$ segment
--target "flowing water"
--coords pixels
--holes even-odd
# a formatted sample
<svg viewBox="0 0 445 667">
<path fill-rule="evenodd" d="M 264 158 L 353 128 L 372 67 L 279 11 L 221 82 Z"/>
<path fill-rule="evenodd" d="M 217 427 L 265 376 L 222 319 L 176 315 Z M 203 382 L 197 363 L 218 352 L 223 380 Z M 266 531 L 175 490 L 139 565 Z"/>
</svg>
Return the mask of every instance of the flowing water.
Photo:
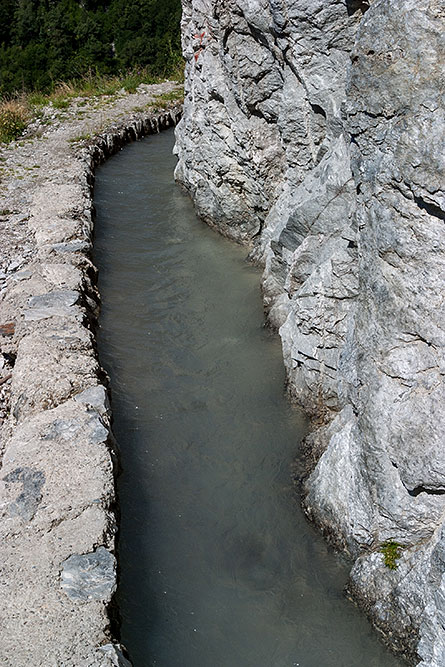
<svg viewBox="0 0 445 667">
<path fill-rule="evenodd" d="M 264 329 L 258 270 L 245 261 L 246 250 L 224 239 L 196 219 L 191 202 L 173 181 L 173 132 L 169 131 L 129 146 L 97 171 L 95 193 L 97 213 L 95 260 L 100 269 L 99 286 L 102 297 L 99 343 L 100 359 L 111 377 L 114 423 L 123 469 L 118 489 L 121 513 L 119 549 L 120 571 L 119 603 L 122 617 L 122 638 L 136 667 L 394 667 L 401 664 L 382 647 L 362 615 L 342 595 L 348 568 L 304 519 L 292 488 L 290 467 L 306 428 L 302 414 L 288 404 L 283 391 L 284 375 L 279 339 Z"/>
</svg>

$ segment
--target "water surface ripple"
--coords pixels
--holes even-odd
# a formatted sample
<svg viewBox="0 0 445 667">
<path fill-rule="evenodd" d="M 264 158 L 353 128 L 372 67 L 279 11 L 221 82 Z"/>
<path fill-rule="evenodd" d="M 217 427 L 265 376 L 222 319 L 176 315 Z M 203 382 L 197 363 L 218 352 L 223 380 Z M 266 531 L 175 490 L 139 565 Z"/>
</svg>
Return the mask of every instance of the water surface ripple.
<svg viewBox="0 0 445 667">
<path fill-rule="evenodd" d="M 398 663 L 381 645 L 360 613 L 342 597 L 348 567 L 328 547 L 303 517 L 292 490 L 290 467 L 306 425 L 300 412 L 290 407 L 283 393 L 284 374 L 279 340 L 264 329 L 258 270 L 244 261 L 246 251 L 219 236 L 196 219 L 191 202 L 173 182 L 172 131 L 129 146 L 98 170 L 95 191 L 97 213 L 95 259 L 100 271 L 99 286 L 102 298 L 99 344 L 101 362 L 111 376 L 115 433 L 119 444 L 123 470 L 119 486 L 121 517 L 119 552 L 121 572 L 119 602 L 123 619 L 122 640 L 130 652 L 135 667 L 395 667 Z"/>
</svg>

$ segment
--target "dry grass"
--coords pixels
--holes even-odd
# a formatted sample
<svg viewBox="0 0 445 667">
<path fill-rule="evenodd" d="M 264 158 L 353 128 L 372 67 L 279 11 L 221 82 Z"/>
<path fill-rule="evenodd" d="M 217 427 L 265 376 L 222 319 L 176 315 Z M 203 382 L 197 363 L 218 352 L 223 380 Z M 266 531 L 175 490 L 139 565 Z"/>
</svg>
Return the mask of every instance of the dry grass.
<svg viewBox="0 0 445 667">
<path fill-rule="evenodd" d="M 25 99 L 18 98 L 0 101 L 0 142 L 7 143 L 19 137 L 26 127 L 30 116 L 30 109 Z"/>
<path fill-rule="evenodd" d="M 82 98 L 102 98 L 104 102 L 112 99 L 120 92 L 134 93 L 141 83 L 150 84 L 161 82 L 163 78 L 153 75 L 149 67 L 139 69 L 134 69 L 120 75 L 106 76 L 91 72 L 80 78 L 72 81 L 57 83 L 51 93 L 44 93 L 38 91 L 18 94 L 14 97 L 0 99 L 0 143 L 8 143 L 21 135 L 33 117 L 41 115 L 41 108 L 51 104 L 54 108 L 62 110 L 68 108 L 76 98 L 76 104 L 82 105 Z M 182 102 L 183 92 L 174 91 L 166 95 L 158 96 L 156 102 L 160 108 L 165 108 L 173 102 Z M 179 63 L 177 69 L 171 75 L 174 80 L 183 80 L 183 63 Z"/>
</svg>

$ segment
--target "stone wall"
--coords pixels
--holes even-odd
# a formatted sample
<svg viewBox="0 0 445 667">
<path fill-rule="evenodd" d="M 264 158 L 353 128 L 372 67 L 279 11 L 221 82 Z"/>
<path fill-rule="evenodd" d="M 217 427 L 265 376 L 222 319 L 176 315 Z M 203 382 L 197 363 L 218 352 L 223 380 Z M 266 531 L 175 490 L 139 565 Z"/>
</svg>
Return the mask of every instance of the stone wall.
<svg viewBox="0 0 445 667">
<path fill-rule="evenodd" d="M 443 274 L 445 241 L 444 126 L 445 9 L 441 0 L 183 0 L 183 46 L 187 61 L 184 117 L 177 130 L 178 180 L 189 190 L 200 216 L 228 236 L 251 247 L 251 256 L 264 263 L 263 290 L 268 321 L 280 332 L 290 393 L 314 418 L 314 430 L 305 444 L 313 470 L 304 483 L 305 510 L 326 535 L 354 559 L 350 589 L 395 649 L 402 651 L 412 663 L 439 667 L 445 663 L 445 601 L 443 516 L 445 508 Z M 401 544 L 396 570 L 386 568 L 381 550 L 386 542 Z"/>
<path fill-rule="evenodd" d="M 2 151 L 2 163 L 8 169 L 2 196 L 2 223 L 9 228 L 0 307 L 3 362 L 13 366 L 8 380 L 10 413 L 2 428 L 2 464 L 0 478 L 0 558 L 1 576 L 0 617 L 0 663 L 6 667 L 50 664 L 71 667 L 130 666 L 113 634 L 117 627 L 112 600 L 116 587 L 115 535 L 117 530 L 115 484 L 118 463 L 110 423 L 111 418 L 106 376 L 97 359 L 95 335 L 100 298 L 95 287 L 96 271 L 91 258 L 94 213 L 92 195 L 95 167 L 129 141 L 174 125 L 181 110 L 157 111 L 155 96 L 173 90 L 174 84 L 162 84 L 110 102 L 105 111 L 81 107 L 88 119 L 77 113 L 65 116 L 54 128 L 43 127 L 39 136 L 30 136 Z M 78 138 L 87 128 L 93 139 Z M 18 206 L 24 227 L 16 225 Z"/>
</svg>

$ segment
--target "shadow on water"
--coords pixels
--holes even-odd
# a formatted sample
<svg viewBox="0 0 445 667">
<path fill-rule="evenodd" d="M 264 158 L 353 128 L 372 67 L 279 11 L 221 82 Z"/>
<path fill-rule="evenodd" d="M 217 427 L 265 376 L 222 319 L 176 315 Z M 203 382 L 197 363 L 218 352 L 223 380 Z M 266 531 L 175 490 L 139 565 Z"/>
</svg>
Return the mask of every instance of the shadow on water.
<svg viewBox="0 0 445 667">
<path fill-rule="evenodd" d="M 119 445 L 123 471 L 118 482 L 121 516 L 119 551 L 121 574 L 118 597 L 122 618 L 122 640 L 129 650 L 135 667 L 323 667 L 393 667 L 400 663 L 383 648 L 360 613 L 342 595 L 348 567 L 307 524 L 295 500 L 289 469 L 306 426 L 303 415 L 288 404 L 283 393 L 284 375 L 279 340 L 264 329 L 258 270 L 244 261 L 245 250 L 219 236 L 197 220 L 190 202 L 173 181 L 172 131 L 129 146 L 98 170 L 95 191 L 97 213 L 95 260 L 100 269 L 99 286 L 103 298 L 99 340 L 100 357 L 111 378 L 115 432 Z"/>
</svg>

